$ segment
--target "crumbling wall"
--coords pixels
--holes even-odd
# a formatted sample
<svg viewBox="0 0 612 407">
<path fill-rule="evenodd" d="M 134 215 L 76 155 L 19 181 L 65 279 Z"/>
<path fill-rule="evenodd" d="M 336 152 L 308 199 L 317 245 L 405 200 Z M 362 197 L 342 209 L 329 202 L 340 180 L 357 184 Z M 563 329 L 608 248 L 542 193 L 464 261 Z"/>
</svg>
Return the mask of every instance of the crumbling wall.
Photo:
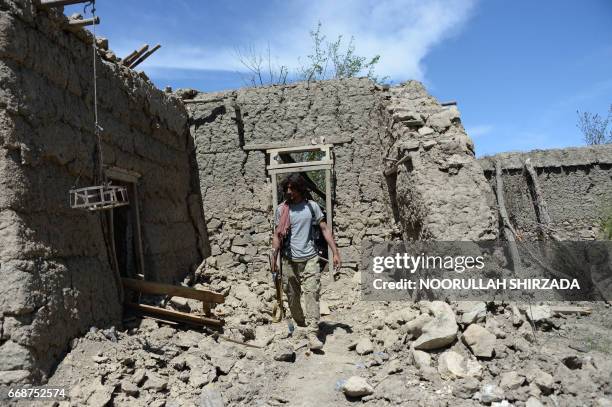
<svg viewBox="0 0 612 407">
<path fill-rule="evenodd" d="M 352 79 L 247 89 L 213 94 L 199 93 L 186 102 L 191 115 L 191 132 L 194 137 L 202 193 L 213 257 L 209 261 L 210 268 L 227 270 L 233 275 L 240 275 L 248 270 L 258 272 L 267 270 L 271 233 L 272 192 L 266 171 L 266 151 L 245 151 L 242 147 L 248 144 L 283 142 L 298 140 L 310 145 L 312 139 L 325 137 L 328 142 L 334 139 L 349 139 L 346 143 L 334 145 L 335 166 L 334 183 L 335 190 L 334 229 L 345 265 L 355 269 L 359 260 L 358 246 L 365 237 L 390 238 L 397 230 L 389 207 L 385 181 L 381 173 L 387 135 L 385 130 L 380 88 L 367 79 Z M 262 273 L 260 278 L 269 280 L 268 274 Z"/>
<path fill-rule="evenodd" d="M 262 293 L 269 280 L 267 255 L 270 251 L 272 194 L 268 179 L 265 151 L 244 149 L 255 144 L 280 143 L 298 140 L 308 145 L 324 136 L 327 142 L 343 140 L 334 146 L 334 228 L 346 270 L 358 268 L 361 242 L 365 239 L 427 238 L 441 240 L 477 240 L 494 238 L 497 233 L 496 219 L 487 193 L 488 187 L 481 168 L 475 160 L 471 143 L 461 126 L 456 108 L 444 108 L 428 94 L 420 83 L 412 81 L 397 87 L 379 86 L 367 79 L 355 78 L 249 89 L 211 94 L 182 91 L 191 119 L 191 131 L 194 137 L 199 175 L 213 257 L 207 259 L 206 275 L 214 280 L 215 276 L 222 280 L 213 283 L 216 288 L 230 290 L 227 280 L 251 281 L 250 289 Z M 392 167 L 408 153 L 412 158 L 401 163 L 398 173 L 385 176 L 383 171 Z M 270 294 L 262 294 L 270 302 Z"/>
<path fill-rule="evenodd" d="M 441 106 L 425 89 L 420 82 L 410 81 L 401 86 L 390 88 L 390 100 L 386 107 L 390 117 L 388 127 L 392 144 L 387 155 L 397 160 L 386 165 L 390 167 L 397 166 L 397 172 L 388 176 L 395 216 L 401 221 L 404 239 L 427 239 L 452 241 L 471 240 L 475 241 L 495 239 L 497 232 L 497 224 L 487 183 L 475 158 L 473 142 L 467 135 L 461 123 L 458 109 L 454 106 Z"/>
<path fill-rule="evenodd" d="M 94 147 L 93 120 L 92 36 L 85 29 L 76 34 L 61 29 L 66 20 L 61 11 L 38 11 L 30 1 L 3 1 L 0 6 L 0 256 L 0 384 L 43 379 L 71 339 L 93 326 L 106 326 L 120 322 L 121 310 L 118 277 L 113 273 L 107 248 L 109 236 L 103 234 L 104 215 L 69 209 L 68 190 L 75 185 L 86 186 L 92 184 Z M 103 128 L 104 164 L 142 174 L 138 187 L 146 272 L 149 279 L 170 281 L 186 273 L 206 255 L 204 246 L 205 236 L 198 234 L 198 223 L 203 223 L 199 191 L 192 189 L 189 138 L 186 110 L 179 100 L 156 89 L 147 79 L 113 62 L 100 60 L 97 67 L 100 123 Z"/>
<path fill-rule="evenodd" d="M 490 193 L 492 197 L 495 186 L 495 162 L 499 159 L 502 169 L 502 177 L 504 188 L 504 197 L 510 219 L 518 232 L 528 239 L 537 238 L 539 228 L 533 193 L 524 168 L 525 161 L 529 158 L 536 171 L 538 181 L 552 222 L 551 227 L 562 240 L 589 240 L 599 238 L 601 230 L 601 220 L 612 207 L 612 145 L 601 145 L 575 148 L 540 150 L 522 153 L 503 153 L 478 160 L 491 186 Z"/>
</svg>

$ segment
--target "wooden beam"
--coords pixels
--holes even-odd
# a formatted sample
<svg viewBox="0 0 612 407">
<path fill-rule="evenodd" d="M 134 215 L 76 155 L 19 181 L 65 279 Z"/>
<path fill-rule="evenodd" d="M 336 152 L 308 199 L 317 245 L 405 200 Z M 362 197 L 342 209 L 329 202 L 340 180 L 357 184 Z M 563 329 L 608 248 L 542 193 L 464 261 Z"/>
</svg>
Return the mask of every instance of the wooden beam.
<svg viewBox="0 0 612 407">
<path fill-rule="evenodd" d="M 318 160 L 320 161 L 301 162 L 297 163 L 279 164 L 272 164 L 267 167 L 268 170 L 272 170 L 289 168 L 308 167 L 312 167 L 324 165 L 332 165 L 334 161 L 328 160 Z"/>
<path fill-rule="evenodd" d="M 262 150 L 281 149 L 295 147 L 308 146 L 312 144 L 310 139 L 303 139 L 299 140 L 290 140 L 278 142 L 257 144 L 258 143 L 247 144 L 241 148 L 245 151 Z M 350 137 L 326 137 L 325 144 L 341 144 L 353 142 L 353 138 L 349 136 Z M 208 102 L 206 99 L 201 102 Z M 196 100 L 192 101 L 196 103 Z"/>
<path fill-rule="evenodd" d="M 401 165 L 408 160 L 412 158 L 410 154 L 406 154 L 400 159 L 391 167 L 384 170 L 383 173 L 386 177 L 387 176 L 397 173 L 399 166 Z"/>
<path fill-rule="evenodd" d="M 143 304 L 137 304 L 132 302 L 128 302 L 124 305 L 134 310 L 161 318 L 179 322 L 188 323 L 200 326 L 210 325 L 217 326 L 222 326 L 224 321 L 211 318 L 196 316 L 191 314 L 170 310 Z"/>
<path fill-rule="evenodd" d="M 132 63 L 144 53 L 148 50 L 149 46 L 148 44 L 144 44 L 140 49 L 131 53 L 122 60 L 121 63 L 125 66 L 129 67 Z"/>
<path fill-rule="evenodd" d="M 550 308 L 552 313 L 558 315 L 574 314 L 585 315 L 590 315 L 592 312 L 592 308 L 588 307 L 572 306 L 551 306 Z"/>
<path fill-rule="evenodd" d="M 137 60 L 130 65 L 129 68 L 133 69 L 145 60 L 152 54 L 160 48 L 162 47 L 160 46 L 162 45 L 158 44 L 155 46 L 150 50 L 145 53 Z"/>
<path fill-rule="evenodd" d="M 268 174 L 278 174 L 296 172 L 300 172 L 320 170 L 324 170 L 333 168 L 331 164 L 326 164 L 322 165 L 300 166 L 285 168 L 268 168 Z"/>
<path fill-rule="evenodd" d="M 98 25 L 100 22 L 100 20 L 98 16 L 94 17 L 96 18 L 82 19 L 73 19 L 69 20 L 67 24 L 65 26 L 66 29 L 71 30 L 76 30 L 86 26 L 94 25 Z"/>
<path fill-rule="evenodd" d="M 225 297 L 221 294 L 209 291 L 202 290 L 180 286 L 138 280 L 129 278 L 122 278 L 122 280 L 124 287 L 147 294 L 166 295 L 177 296 L 213 303 L 224 303 Z"/>
<path fill-rule="evenodd" d="M 538 227 L 542 237 L 550 236 L 554 241 L 560 241 L 560 239 L 550 227 L 551 222 L 551 218 L 548 211 L 546 202 L 538 180 L 537 174 L 529 158 L 524 162 L 524 167 L 528 175 L 528 181 L 531 180 L 532 192 L 533 192 L 534 204 L 538 221 Z"/>
<path fill-rule="evenodd" d="M 445 107 L 446 106 L 452 106 L 457 105 L 457 102 L 455 100 L 451 100 L 449 101 L 441 102 L 440 105 Z"/>
<path fill-rule="evenodd" d="M 514 271 L 516 271 L 520 265 L 520 258 L 517 246 L 515 242 L 515 237 L 516 233 L 510 222 L 507 212 L 505 204 L 504 192 L 502 174 L 502 170 L 500 161 L 496 160 L 495 164 L 496 172 L 495 174 L 496 178 L 496 193 L 500 217 L 502 218 L 502 226 L 504 235 L 509 245 L 510 253 Z"/>
<path fill-rule="evenodd" d="M 89 2 L 89 0 L 40 0 L 40 7 L 45 8 L 62 7 L 68 5 L 83 3 Z"/>
</svg>

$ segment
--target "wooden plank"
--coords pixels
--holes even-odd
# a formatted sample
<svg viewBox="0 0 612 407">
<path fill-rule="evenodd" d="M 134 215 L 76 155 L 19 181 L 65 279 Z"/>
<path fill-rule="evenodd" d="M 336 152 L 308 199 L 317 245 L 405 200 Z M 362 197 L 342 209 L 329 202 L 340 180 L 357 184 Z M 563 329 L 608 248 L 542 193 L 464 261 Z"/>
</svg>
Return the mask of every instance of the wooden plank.
<svg viewBox="0 0 612 407">
<path fill-rule="evenodd" d="M 105 173 L 107 177 L 115 180 L 125 182 L 132 183 L 136 183 L 143 176 L 139 173 L 134 171 L 126 170 L 122 168 L 112 166 L 105 169 Z"/>
<path fill-rule="evenodd" d="M 555 314 L 562 315 L 569 314 L 590 315 L 592 312 L 592 308 L 588 307 L 574 306 L 551 306 L 550 308 L 554 315 Z"/>
<path fill-rule="evenodd" d="M 327 164 L 323 165 L 307 166 L 302 166 L 286 168 L 278 168 L 268 169 L 268 174 L 279 174 L 295 172 L 313 171 L 318 170 L 324 170 L 333 168 L 331 164 Z"/>
<path fill-rule="evenodd" d="M 257 150 L 262 150 L 281 149 L 286 148 L 307 146 L 312 144 L 310 139 L 302 139 L 300 140 L 289 140 L 280 142 L 266 143 L 259 143 L 247 144 L 241 148 L 246 151 Z M 353 142 L 353 138 L 349 136 L 350 137 L 330 137 L 325 140 L 326 144 L 341 144 Z"/>
<path fill-rule="evenodd" d="M 68 5 L 83 3 L 89 2 L 89 0 L 40 0 L 40 7 L 44 8 L 61 7 Z"/>
<path fill-rule="evenodd" d="M 330 160 L 318 160 L 320 161 L 305 162 L 301 162 L 281 164 L 270 164 L 267 168 L 268 170 L 288 168 L 307 167 L 325 165 L 332 165 L 334 161 Z"/>
<path fill-rule="evenodd" d="M 211 318 L 198 316 L 186 313 L 170 310 L 148 305 L 135 303 L 131 302 L 127 302 L 125 305 L 130 308 L 146 314 L 151 314 L 155 316 L 168 319 L 174 321 L 189 323 L 202 326 L 207 325 L 222 326 L 224 321 Z"/>
<path fill-rule="evenodd" d="M 398 167 L 408 160 L 412 158 L 410 154 L 407 154 L 404 156 L 396 162 L 393 166 L 389 168 L 384 170 L 384 175 L 387 176 L 397 173 Z"/>
<path fill-rule="evenodd" d="M 132 214 L 135 221 L 134 227 L 134 231 L 135 241 L 137 252 L 137 266 L 141 275 L 143 276 L 143 280 L 146 280 L 146 271 L 144 263 L 144 254 L 142 241 L 141 226 L 139 210 L 139 203 L 137 185 L 136 183 L 131 183 L 132 201 Z"/>
<path fill-rule="evenodd" d="M 549 214 L 544 196 L 539 184 L 537 174 L 529 158 L 524 162 L 524 167 L 528 175 L 528 177 L 531 181 L 531 185 L 533 188 L 533 194 L 535 199 L 534 203 L 538 220 L 538 227 L 542 236 L 545 237 L 549 235 L 553 240 L 558 241 L 560 240 L 553 231 L 550 230 L 551 218 Z"/>
<path fill-rule="evenodd" d="M 129 69 L 133 69 L 145 60 L 156 51 L 160 48 L 161 48 L 161 44 L 158 44 L 144 54 L 137 60 L 131 64 L 130 63 Z"/>
<path fill-rule="evenodd" d="M 319 144 L 315 145 L 305 145 L 293 147 L 276 148 L 272 149 L 268 149 L 267 152 L 273 155 L 280 153 L 296 152 L 319 151 L 328 151 L 334 145 L 330 144 Z M 328 156 L 325 157 L 329 158 Z"/>
<path fill-rule="evenodd" d="M 94 17 L 96 18 L 82 19 L 72 19 L 68 21 L 68 22 L 65 26 L 65 28 L 73 30 L 74 29 L 79 29 L 86 26 L 94 25 L 98 25 L 100 22 L 100 20 L 98 16 Z"/>
<path fill-rule="evenodd" d="M 138 58 L 148 50 L 149 46 L 148 44 L 144 44 L 141 48 L 134 53 L 134 52 L 129 55 L 124 59 L 121 62 L 123 65 L 128 67 Z"/>
<path fill-rule="evenodd" d="M 173 285 L 154 282 L 144 281 L 128 278 L 122 278 L 124 287 L 147 294 L 168 295 L 194 299 L 211 303 L 224 303 L 225 297 L 221 294 L 209 291 Z"/>
<path fill-rule="evenodd" d="M 499 160 L 495 161 L 496 174 L 495 172 L 496 180 L 496 193 L 500 217 L 502 218 L 502 226 L 504 235 L 509 245 L 510 253 L 514 271 L 520 266 L 520 259 L 518 249 L 515 242 L 515 237 L 516 233 L 510 222 L 507 212 L 505 204 L 501 164 Z"/>
</svg>

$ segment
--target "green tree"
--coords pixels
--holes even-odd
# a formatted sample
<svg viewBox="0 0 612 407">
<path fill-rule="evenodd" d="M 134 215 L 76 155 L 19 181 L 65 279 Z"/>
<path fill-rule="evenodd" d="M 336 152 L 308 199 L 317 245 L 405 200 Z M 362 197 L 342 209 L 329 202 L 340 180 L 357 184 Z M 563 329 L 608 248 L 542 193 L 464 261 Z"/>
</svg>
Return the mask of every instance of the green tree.
<svg viewBox="0 0 612 407">
<path fill-rule="evenodd" d="M 327 41 L 326 37 L 322 32 L 322 24 L 319 22 L 316 29 L 309 32 L 313 42 L 312 52 L 307 55 L 305 62 L 300 65 L 299 72 L 300 78 L 307 81 L 329 79 L 349 78 L 361 75 L 365 76 L 377 82 L 385 81 L 388 77 L 378 78 L 374 72 L 375 66 L 380 62 L 380 54 L 369 59 L 355 54 L 355 40 L 352 36 L 346 45 L 344 43 L 344 38 L 341 34 L 332 42 Z"/>
<path fill-rule="evenodd" d="M 605 119 L 598 114 L 593 114 L 589 112 L 583 112 L 577 111 L 578 118 L 578 122 L 577 126 L 583 134 L 583 138 L 586 144 L 590 145 L 594 145 L 612 143 L 612 128 L 608 129 L 608 125 L 612 116 L 612 103 L 609 108 L 607 116 Z"/>
</svg>

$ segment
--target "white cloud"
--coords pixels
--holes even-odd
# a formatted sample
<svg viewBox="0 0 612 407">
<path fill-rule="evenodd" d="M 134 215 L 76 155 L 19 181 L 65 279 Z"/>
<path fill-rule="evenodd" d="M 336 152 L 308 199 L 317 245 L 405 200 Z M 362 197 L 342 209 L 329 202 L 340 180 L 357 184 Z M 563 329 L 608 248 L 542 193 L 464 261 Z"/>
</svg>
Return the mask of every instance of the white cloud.
<svg viewBox="0 0 612 407">
<path fill-rule="evenodd" d="M 466 132 L 470 137 L 475 138 L 481 137 L 491 133 L 493 129 L 493 125 L 488 125 L 484 124 L 486 125 L 477 125 L 466 129 Z"/>
<path fill-rule="evenodd" d="M 263 53 L 268 43 L 278 63 L 294 68 L 298 65 L 298 57 L 308 55 L 313 44 L 308 33 L 320 20 L 327 39 L 334 39 L 341 34 L 355 36 L 356 54 L 371 57 L 378 54 L 381 58 L 376 70 L 380 76 L 388 76 L 394 80 L 416 79 L 423 80 L 425 75 L 423 60 L 433 47 L 445 39 L 459 32 L 472 13 L 477 0 L 368 0 L 354 1 L 350 0 L 280 2 L 274 7 L 291 7 L 281 13 L 271 13 L 268 18 L 249 22 L 249 26 L 239 28 L 245 31 L 234 46 L 223 44 L 216 45 L 206 44 L 203 38 L 192 44 L 169 44 L 161 49 L 156 56 L 146 63 L 148 67 L 227 70 L 243 70 L 235 55 L 235 46 L 244 46 L 247 40 Z M 127 54 L 129 49 L 119 49 Z"/>
</svg>

